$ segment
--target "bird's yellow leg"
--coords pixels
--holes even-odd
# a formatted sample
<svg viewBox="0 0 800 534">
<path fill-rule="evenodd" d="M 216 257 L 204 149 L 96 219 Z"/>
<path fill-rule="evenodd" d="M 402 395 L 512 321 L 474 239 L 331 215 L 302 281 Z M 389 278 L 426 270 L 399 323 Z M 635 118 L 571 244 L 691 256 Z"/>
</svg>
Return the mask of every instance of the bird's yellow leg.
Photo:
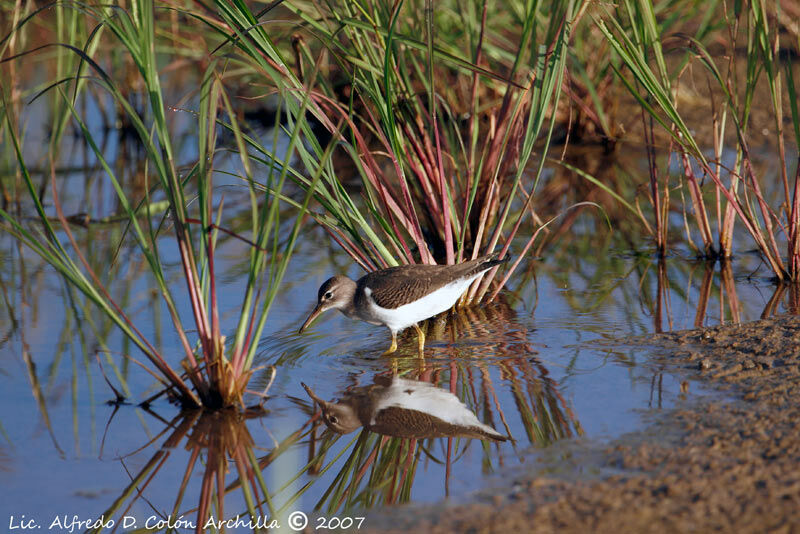
<svg viewBox="0 0 800 534">
<path fill-rule="evenodd" d="M 419 356 L 424 358 L 424 353 L 425 335 L 423 331 L 418 324 L 414 324 L 414 328 L 416 329 L 418 336 L 418 342 Z"/>
<path fill-rule="evenodd" d="M 392 342 L 388 350 L 383 353 L 383 355 L 388 355 L 393 353 L 397 350 L 397 346 L 396 333 L 392 331 Z"/>
</svg>

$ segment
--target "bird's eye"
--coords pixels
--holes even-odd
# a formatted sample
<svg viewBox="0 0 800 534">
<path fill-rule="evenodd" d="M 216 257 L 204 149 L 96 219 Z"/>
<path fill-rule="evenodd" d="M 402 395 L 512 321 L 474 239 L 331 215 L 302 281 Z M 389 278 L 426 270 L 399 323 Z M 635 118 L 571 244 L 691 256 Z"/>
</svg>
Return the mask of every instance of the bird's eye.
<svg viewBox="0 0 800 534">
<path fill-rule="evenodd" d="M 328 418 L 328 421 L 332 424 L 336 424 L 338 421 L 337 417 L 332 415 L 331 414 Z"/>
<path fill-rule="evenodd" d="M 331 299 L 333 297 L 333 293 L 330 291 L 329 291 L 324 294 L 324 299 Z"/>
</svg>

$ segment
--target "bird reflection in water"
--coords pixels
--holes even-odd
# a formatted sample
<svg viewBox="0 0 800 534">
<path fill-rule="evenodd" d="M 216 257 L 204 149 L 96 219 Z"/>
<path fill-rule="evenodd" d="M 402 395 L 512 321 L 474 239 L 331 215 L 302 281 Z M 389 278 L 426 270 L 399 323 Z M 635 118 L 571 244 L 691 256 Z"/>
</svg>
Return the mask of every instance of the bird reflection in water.
<svg viewBox="0 0 800 534">
<path fill-rule="evenodd" d="M 396 377 L 377 376 L 373 385 L 354 388 L 346 392 L 338 402 L 328 402 L 317 396 L 309 386 L 302 384 L 308 394 L 320 407 L 327 427 L 336 433 L 345 434 L 362 427 L 379 434 L 395 437 L 409 438 L 466 437 L 505 442 L 508 438 L 489 426 L 480 422 L 474 413 L 453 394 L 430 383 Z"/>
</svg>

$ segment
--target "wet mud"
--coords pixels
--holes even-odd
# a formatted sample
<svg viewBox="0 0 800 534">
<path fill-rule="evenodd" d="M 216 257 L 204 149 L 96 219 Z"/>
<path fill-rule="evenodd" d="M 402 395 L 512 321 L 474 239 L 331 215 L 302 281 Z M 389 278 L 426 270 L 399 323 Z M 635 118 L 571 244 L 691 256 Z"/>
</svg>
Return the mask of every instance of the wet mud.
<svg viewBox="0 0 800 534">
<path fill-rule="evenodd" d="M 683 387 L 719 391 L 721 395 L 701 395 L 693 401 L 691 392 L 681 407 L 654 416 L 643 430 L 605 444 L 575 443 L 550 451 L 564 467 L 553 473 L 554 461 L 531 462 L 527 468 L 504 474 L 503 482 L 464 501 L 400 507 L 369 514 L 368 530 L 384 532 L 535 532 L 754 532 L 800 533 L 800 333 L 800 317 L 786 316 L 740 325 L 729 325 L 619 340 L 620 345 L 652 346 L 652 361 L 683 381 Z"/>
</svg>

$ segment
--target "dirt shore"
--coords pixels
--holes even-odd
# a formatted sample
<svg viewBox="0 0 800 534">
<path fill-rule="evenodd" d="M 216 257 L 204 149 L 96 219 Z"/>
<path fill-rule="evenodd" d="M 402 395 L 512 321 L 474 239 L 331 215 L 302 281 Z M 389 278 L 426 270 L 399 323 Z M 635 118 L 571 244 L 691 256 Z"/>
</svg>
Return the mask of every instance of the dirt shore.
<svg viewBox="0 0 800 534">
<path fill-rule="evenodd" d="M 781 533 L 800 532 L 800 317 L 786 316 L 742 325 L 723 326 L 623 340 L 619 343 L 653 346 L 653 357 L 669 371 L 690 383 L 701 380 L 706 388 L 725 390 L 728 401 L 698 400 L 681 409 L 667 410 L 642 431 L 630 434 L 603 446 L 579 445 L 569 451 L 570 463 L 597 474 L 577 480 L 538 473 L 535 467 L 515 474 L 509 484 L 479 493 L 467 503 L 401 507 L 370 515 L 368 530 L 384 532 L 480 533 L 487 532 L 615 532 L 692 532 Z"/>
</svg>

